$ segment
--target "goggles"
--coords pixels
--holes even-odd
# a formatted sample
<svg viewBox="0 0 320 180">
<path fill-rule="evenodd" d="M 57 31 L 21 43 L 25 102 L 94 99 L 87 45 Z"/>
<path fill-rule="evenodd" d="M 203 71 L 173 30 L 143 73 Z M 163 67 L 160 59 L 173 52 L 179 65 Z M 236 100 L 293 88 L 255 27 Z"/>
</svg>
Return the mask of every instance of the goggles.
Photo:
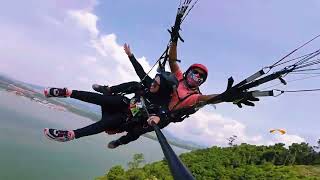
<svg viewBox="0 0 320 180">
<path fill-rule="evenodd" d="M 202 73 L 195 69 L 193 69 L 192 68 L 191 73 L 196 75 L 197 73 L 202 80 L 203 82 L 203 78 L 204 80 L 206 75 Z"/>
</svg>

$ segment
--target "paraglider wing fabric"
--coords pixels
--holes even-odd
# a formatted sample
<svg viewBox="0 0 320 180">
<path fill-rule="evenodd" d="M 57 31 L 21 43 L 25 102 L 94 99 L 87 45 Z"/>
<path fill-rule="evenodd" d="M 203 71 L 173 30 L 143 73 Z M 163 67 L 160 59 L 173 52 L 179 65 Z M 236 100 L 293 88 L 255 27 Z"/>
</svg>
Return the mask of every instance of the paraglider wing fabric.
<svg viewBox="0 0 320 180">
<path fill-rule="evenodd" d="M 277 132 L 281 134 L 281 135 L 286 134 L 286 130 L 282 129 L 271 129 L 269 132 L 273 134 Z"/>
</svg>

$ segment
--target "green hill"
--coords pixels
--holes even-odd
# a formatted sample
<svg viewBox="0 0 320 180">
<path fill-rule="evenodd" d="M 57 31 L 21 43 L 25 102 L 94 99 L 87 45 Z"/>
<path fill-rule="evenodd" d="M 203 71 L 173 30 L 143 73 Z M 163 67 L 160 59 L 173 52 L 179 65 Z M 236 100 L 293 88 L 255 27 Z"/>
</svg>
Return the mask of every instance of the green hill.
<svg viewBox="0 0 320 180">
<path fill-rule="evenodd" d="M 281 180 L 286 179 L 320 179 L 320 153 L 316 151 L 315 147 L 310 147 L 307 143 L 295 144 L 295 143 L 287 148 L 282 144 L 278 144 L 271 146 L 259 146 L 244 144 L 224 148 L 218 147 L 213 147 L 205 149 L 192 151 L 193 152 L 181 154 L 180 157 L 183 162 L 189 169 L 197 180 L 203 180 L 222 179 L 226 180 L 230 179 L 234 180 L 277 179 Z M 106 172 L 106 175 L 96 178 L 96 180 L 106 180 L 110 179 L 115 180 L 132 179 L 136 180 L 153 179 L 173 179 L 169 171 L 166 161 L 164 160 L 140 167 L 143 161 L 143 154 L 137 154 L 132 161 L 128 163 L 128 170 L 120 166 L 115 166 Z M 160 149 L 158 153 L 162 153 Z"/>
</svg>

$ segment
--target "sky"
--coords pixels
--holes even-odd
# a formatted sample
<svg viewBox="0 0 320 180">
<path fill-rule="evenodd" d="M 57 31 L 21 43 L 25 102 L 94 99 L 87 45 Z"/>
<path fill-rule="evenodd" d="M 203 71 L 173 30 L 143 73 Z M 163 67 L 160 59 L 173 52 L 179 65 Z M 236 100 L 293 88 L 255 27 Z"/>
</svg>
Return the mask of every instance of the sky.
<svg viewBox="0 0 320 180">
<path fill-rule="evenodd" d="M 127 1 L 121 0 L 114 1 L 106 0 L 50 0 L 42 1 L 38 0 L 22 1 L 13 0 L 4 2 L 0 7 L 0 73 L 22 81 L 44 86 L 67 87 L 73 89 L 90 90 L 93 83 L 112 85 L 138 79 L 122 47 L 127 42 L 147 72 L 164 51 L 169 39 L 168 28 L 173 25 L 179 0 L 152 1 L 148 0 Z M 320 2 L 316 0 L 303 1 L 299 0 L 275 0 L 261 1 L 244 0 L 236 1 L 200 0 L 190 13 L 184 22 L 181 34 L 186 42 L 178 44 L 178 59 L 182 60 L 180 67 L 185 70 L 193 63 L 204 63 L 209 69 L 209 78 L 201 88 L 202 94 L 216 94 L 225 91 L 227 80 L 232 75 L 237 83 L 263 67 L 271 64 L 302 44 L 320 33 L 319 15 Z M 320 92 L 288 93 L 275 98 L 271 97 L 263 98 L 253 107 L 238 108 L 234 105 L 225 103 L 217 105 L 216 109 L 210 106 L 204 108 L 183 122 L 170 125 L 167 130 L 179 138 L 207 146 L 226 146 L 228 136 L 237 135 L 236 143 L 264 144 L 268 145 L 280 142 L 289 145 L 294 142 L 307 142 L 314 145 L 319 137 L 318 128 L 320 124 L 317 111 L 320 98 Z M 308 89 L 320 87 L 319 77 L 290 83 L 287 87 L 279 86 L 278 89 Z M 310 52 L 320 46 L 320 38 L 299 52 Z M 270 134 L 269 129 L 282 128 L 287 130 L 287 135 Z"/>
</svg>

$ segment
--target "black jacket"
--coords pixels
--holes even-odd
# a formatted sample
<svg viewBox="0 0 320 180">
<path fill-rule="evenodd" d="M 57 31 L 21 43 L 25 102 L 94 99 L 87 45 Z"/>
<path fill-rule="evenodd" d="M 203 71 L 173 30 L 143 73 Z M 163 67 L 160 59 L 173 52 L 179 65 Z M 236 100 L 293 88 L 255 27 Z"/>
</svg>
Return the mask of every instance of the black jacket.
<svg viewBox="0 0 320 180">
<path fill-rule="evenodd" d="M 111 91 L 113 92 L 117 90 L 126 89 L 126 93 L 133 93 L 139 90 L 143 89 L 144 91 L 143 97 L 148 101 L 146 102 L 147 106 L 153 105 L 158 106 L 157 110 L 149 113 L 152 113 L 160 117 L 160 121 L 158 125 L 160 128 L 164 128 L 170 123 L 167 119 L 167 115 L 169 111 L 168 109 L 168 105 L 170 101 L 171 97 L 172 90 L 170 86 L 165 79 L 160 76 L 160 88 L 159 93 L 152 93 L 148 90 L 152 84 L 153 80 L 144 70 L 140 63 L 136 59 L 133 54 L 132 56 L 129 56 L 131 62 L 134 68 L 142 83 L 142 85 L 137 82 L 129 82 L 122 85 L 118 85 L 118 87 L 111 87 Z M 153 131 L 153 127 L 149 126 L 142 126 L 141 124 L 136 126 L 130 127 L 130 129 L 126 129 L 127 134 L 123 136 L 118 139 L 121 144 L 126 144 L 139 138 L 143 134 Z M 127 90 L 129 85 L 131 85 L 131 89 Z"/>
</svg>

